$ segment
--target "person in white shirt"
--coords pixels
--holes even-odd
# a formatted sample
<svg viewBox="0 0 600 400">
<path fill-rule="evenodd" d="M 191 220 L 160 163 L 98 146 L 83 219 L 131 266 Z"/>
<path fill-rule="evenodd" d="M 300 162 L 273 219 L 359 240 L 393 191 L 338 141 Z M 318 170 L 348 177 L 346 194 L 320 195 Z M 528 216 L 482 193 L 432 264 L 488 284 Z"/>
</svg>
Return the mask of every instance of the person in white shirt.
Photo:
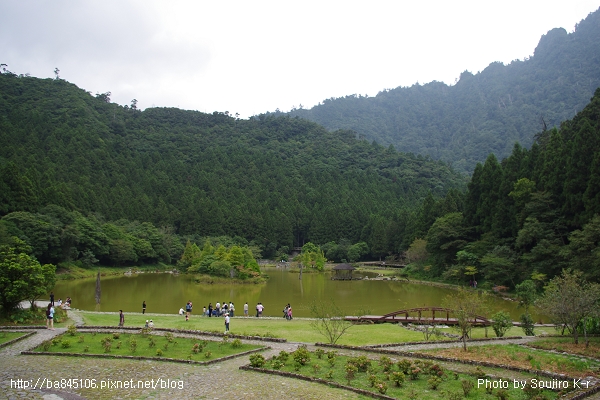
<svg viewBox="0 0 600 400">
<path fill-rule="evenodd" d="M 225 333 L 226 335 L 229 331 L 230 318 L 228 313 L 225 313 Z"/>
</svg>

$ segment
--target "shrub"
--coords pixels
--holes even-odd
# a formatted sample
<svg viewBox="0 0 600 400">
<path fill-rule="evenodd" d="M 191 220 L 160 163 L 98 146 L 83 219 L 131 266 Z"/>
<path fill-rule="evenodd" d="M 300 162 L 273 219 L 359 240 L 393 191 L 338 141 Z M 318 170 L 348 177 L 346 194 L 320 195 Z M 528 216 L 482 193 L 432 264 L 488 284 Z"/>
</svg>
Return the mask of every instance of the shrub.
<svg viewBox="0 0 600 400">
<path fill-rule="evenodd" d="M 278 356 L 278 359 L 283 363 L 287 362 L 287 361 L 289 358 L 289 353 L 285 352 L 287 351 L 281 350 Z"/>
<path fill-rule="evenodd" d="M 393 363 L 391 359 L 389 357 L 385 356 L 381 356 L 379 360 L 379 364 L 382 368 L 384 372 L 390 372 L 393 365 Z"/>
<path fill-rule="evenodd" d="M 204 357 L 208 359 L 209 358 L 212 356 L 212 352 L 211 351 L 207 351 L 204 353 Z"/>
<path fill-rule="evenodd" d="M 442 383 L 442 381 L 439 377 L 435 376 L 433 376 L 426 382 L 428 382 L 428 386 L 433 390 L 437 390 L 438 386 Z"/>
<path fill-rule="evenodd" d="M 120 333 L 116 332 L 115 331 L 112 335 L 113 339 L 118 340 L 120 337 Z"/>
<path fill-rule="evenodd" d="M 313 364 L 312 366 L 314 374 L 317 374 L 320 370 L 321 366 L 318 364 Z"/>
<path fill-rule="evenodd" d="M 316 355 L 318 359 L 322 359 L 322 358 L 325 353 L 323 349 L 319 348 L 320 349 L 315 350 L 315 355 Z"/>
<path fill-rule="evenodd" d="M 413 365 L 411 369 L 409 371 L 409 375 L 411 380 L 417 380 L 419 376 L 422 371 L 421 368 L 417 367 L 418 366 Z"/>
<path fill-rule="evenodd" d="M 163 352 L 160 348 L 156 350 L 156 355 L 157 357 L 161 357 L 163 354 Z"/>
<path fill-rule="evenodd" d="M 526 336 L 534 336 L 534 323 L 533 319 L 529 313 L 525 313 L 520 315 L 521 326 Z"/>
<path fill-rule="evenodd" d="M 77 327 L 76 329 L 75 325 L 69 325 L 67 329 L 67 334 L 71 336 L 75 336 L 77 332 Z"/>
<path fill-rule="evenodd" d="M 366 372 L 369 368 L 371 365 L 371 361 L 365 356 L 357 356 L 359 357 L 352 358 L 348 360 L 348 363 L 352 363 L 352 364 L 356 365 L 357 368 L 359 372 Z"/>
<path fill-rule="evenodd" d="M 61 347 L 64 348 L 69 348 L 71 345 L 69 340 L 65 339 L 63 339 L 61 343 Z"/>
<path fill-rule="evenodd" d="M 202 347 L 199 343 L 195 343 L 192 348 L 192 352 L 195 354 L 197 354 L 203 351 L 203 345 Z"/>
<path fill-rule="evenodd" d="M 391 380 L 395 383 L 397 387 L 401 387 L 404 385 L 405 379 L 405 374 L 402 372 L 393 371 L 391 375 Z"/>
<path fill-rule="evenodd" d="M 238 348 L 242 347 L 242 343 L 240 339 L 234 339 L 231 343 L 231 347 L 234 348 Z"/>
<path fill-rule="evenodd" d="M 131 337 L 129 341 L 131 353 L 135 353 L 137 349 L 137 342 L 134 337 Z"/>
<path fill-rule="evenodd" d="M 173 334 L 170 332 L 166 332 L 164 335 L 164 336 L 169 343 L 173 342 L 174 338 Z"/>
<path fill-rule="evenodd" d="M 398 365 L 399 370 L 405 374 L 406 375 L 408 375 L 410 371 L 412 366 L 412 362 L 410 360 L 406 359 L 401 359 L 403 360 L 398 361 L 397 365 Z"/>
<path fill-rule="evenodd" d="M 255 368 L 261 368 L 265 365 L 266 361 L 263 355 L 261 354 L 254 354 L 249 357 L 249 358 L 251 366 Z"/>
<path fill-rule="evenodd" d="M 272 368 L 278 370 L 284 367 L 285 366 L 284 362 L 283 362 L 279 359 L 278 358 L 274 358 L 271 365 L 272 365 Z"/>
<path fill-rule="evenodd" d="M 89 352 L 89 346 L 85 346 L 83 350 L 85 352 Z"/>
<path fill-rule="evenodd" d="M 508 313 L 501 310 L 492 316 L 493 324 L 492 322 L 492 327 L 497 337 L 503 337 L 508 330 L 514 325 L 512 319 Z"/>
<path fill-rule="evenodd" d="M 348 382 L 349 385 L 351 381 L 353 379 L 354 379 L 358 370 L 357 366 L 354 364 L 349 362 L 346 364 L 345 371 L 345 376 Z"/>
<path fill-rule="evenodd" d="M 84 335 L 80 335 L 78 338 L 78 342 L 81 343 L 85 342 L 84 341 Z"/>
<path fill-rule="evenodd" d="M 379 381 L 375 386 L 379 393 L 384 394 L 387 392 L 388 387 L 386 383 L 382 381 Z"/>
<path fill-rule="evenodd" d="M 464 396 L 467 397 L 474 387 L 474 383 L 470 380 L 461 380 L 461 383 Z"/>
<path fill-rule="evenodd" d="M 310 360 L 310 353 L 307 349 L 306 346 L 299 346 L 292 354 L 294 361 L 302 366 L 306 365 Z"/>
<path fill-rule="evenodd" d="M 52 342 L 50 341 L 46 341 L 42 343 L 42 347 L 43 351 L 49 351 L 51 346 L 52 346 Z"/>
</svg>

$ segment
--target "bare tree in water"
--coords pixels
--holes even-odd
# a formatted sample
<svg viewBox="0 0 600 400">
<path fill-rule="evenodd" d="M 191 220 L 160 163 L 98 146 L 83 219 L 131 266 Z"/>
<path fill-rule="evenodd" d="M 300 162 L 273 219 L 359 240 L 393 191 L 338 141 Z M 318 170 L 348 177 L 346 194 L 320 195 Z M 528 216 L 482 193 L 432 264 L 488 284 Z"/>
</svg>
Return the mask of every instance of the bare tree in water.
<svg viewBox="0 0 600 400">
<path fill-rule="evenodd" d="M 96 283 L 95 296 L 96 304 L 98 305 L 100 304 L 101 296 L 100 276 L 100 271 L 98 271 L 97 276 Z"/>
</svg>

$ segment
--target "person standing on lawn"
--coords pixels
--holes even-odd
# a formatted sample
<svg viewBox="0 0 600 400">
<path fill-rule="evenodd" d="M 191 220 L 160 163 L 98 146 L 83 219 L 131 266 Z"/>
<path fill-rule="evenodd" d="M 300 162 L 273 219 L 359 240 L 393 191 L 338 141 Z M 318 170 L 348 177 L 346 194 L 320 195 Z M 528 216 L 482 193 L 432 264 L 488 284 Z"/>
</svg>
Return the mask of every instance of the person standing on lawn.
<svg viewBox="0 0 600 400">
<path fill-rule="evenodd" d="M 230 318 L 228 313 L 225 313 L 225 333 L 226 335 L 229 331 Z"/>
</svg>

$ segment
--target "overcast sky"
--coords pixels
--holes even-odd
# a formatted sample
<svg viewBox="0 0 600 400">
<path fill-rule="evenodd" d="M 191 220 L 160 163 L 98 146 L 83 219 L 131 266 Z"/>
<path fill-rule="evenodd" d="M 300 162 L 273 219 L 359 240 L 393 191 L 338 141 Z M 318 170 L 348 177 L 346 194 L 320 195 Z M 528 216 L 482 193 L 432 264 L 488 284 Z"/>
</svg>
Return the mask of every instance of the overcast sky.
<svg viewBox="0 0 600 400">
<path fill-rule="evenodd" d="M 509 62 L 531 56 L 541 36 L 552 28 L 563 27 L 570 33 L 581 20 L 599 7 L 598 1 L 581 0 L 425 1 L 331 1 L 323 0 L 284 1 L 152 1 L 148 0 L 52 1 L 0 0 L 0 63 L 5 63 L 12 72 L 45 78 L 54 76 L 54 69 L 59 67 L 60 77 L 94 94 L 110 91 L 112 101 L 125 105 L 137 98 L 139 107 L 177 107 L 205 112 L 228 111 L 244 118 L 278 108 L 287 112 L 292 106 L 309 108 L 328 98 L 356 94 L 375 96 L 381 90 L 438 80 L 452 85 L 463 71 L 479 72 L 493 61 Z"/>
</svg>

